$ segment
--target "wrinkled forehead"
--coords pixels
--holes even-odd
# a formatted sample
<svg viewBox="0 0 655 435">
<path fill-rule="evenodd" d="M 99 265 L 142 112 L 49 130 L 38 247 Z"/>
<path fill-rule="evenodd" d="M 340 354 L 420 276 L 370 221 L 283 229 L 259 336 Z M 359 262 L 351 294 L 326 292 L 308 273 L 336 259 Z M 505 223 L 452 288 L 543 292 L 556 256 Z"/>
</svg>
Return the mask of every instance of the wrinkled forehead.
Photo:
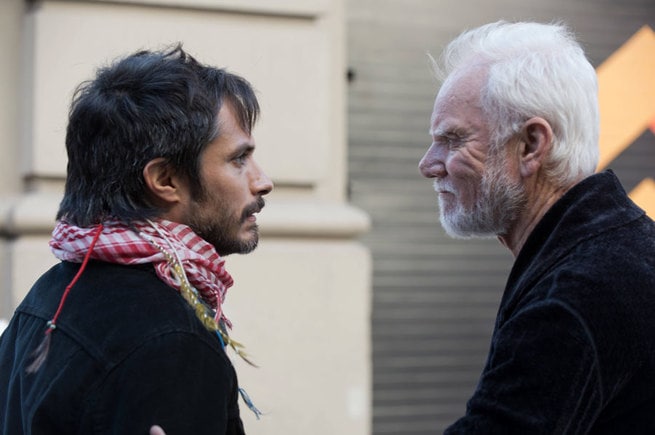
<svg viewBox="0 0 655 435">
<path fill-rule="evenodd" d="M 480 92 L 488 77 L 490 65 L 486 62 L 473 62 L 464 65 L 451 72 L 446 78 L 442 84 L 437 95 L 437 99 L 441 94 L 448 95 L 456 92 L 459 93 L 469 91 L 479 95 Z"/>
<path fill-rule="evenodd" d="M 436 97 L 430 122 L 431 131 L 439 129 L 442 122 L 454 113 L 466 111 L 482 111 L 481 98 L 481 92 L 487 77 L 487 69 L 480 66 L 474 66 L 467 68 L 460 68 L 447 77 L 443 83 Z"/>
</svg>

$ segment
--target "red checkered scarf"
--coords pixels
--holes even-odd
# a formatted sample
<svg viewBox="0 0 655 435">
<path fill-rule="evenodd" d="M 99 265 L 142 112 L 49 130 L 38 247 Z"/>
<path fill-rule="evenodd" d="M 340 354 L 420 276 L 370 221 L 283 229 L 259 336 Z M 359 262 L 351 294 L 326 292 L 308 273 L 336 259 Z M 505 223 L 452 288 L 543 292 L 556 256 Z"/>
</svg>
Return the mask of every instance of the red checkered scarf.
<svg viewBox="0 0 655 435">
<path fill-rule="evenodd" d="M 129 226 L 116 221 L 103 222 L 103 229 L 89 258 L 107 262 L 128 265 L 153 263 L 157 274 L 161 280 L 179 291 L 181 284 L 170 263 L 160 249 L 164 249 L 180 262 L 188 278 L 190 284 L 197 290 L 199 295 L 215 312 L 216 321 L 224 320 L 229 325 L 221 309 L 227 290 L 233 283 L 233 279 L 224 267 L 224 262 L 213 246 L 194 233 L 188 226 L 165 220 L 159 220 L 152 222 L 132 222 Z M 53 232 L 50 246 L 55 256 L 61 260 L 80 263 L 82 262 L 97 231 L 97 227 L 81 228 L 59 220 Z"/>
</svg>

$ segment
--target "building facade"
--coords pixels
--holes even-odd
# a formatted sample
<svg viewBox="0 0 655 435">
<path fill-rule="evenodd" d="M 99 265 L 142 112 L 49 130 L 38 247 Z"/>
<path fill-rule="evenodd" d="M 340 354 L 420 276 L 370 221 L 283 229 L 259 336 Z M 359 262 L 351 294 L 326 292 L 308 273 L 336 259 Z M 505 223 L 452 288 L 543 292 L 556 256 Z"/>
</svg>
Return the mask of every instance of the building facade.
<svg viewBox="0 0 655 435">
<path fill-rule="evenodd" d="M 314 0 L 135 0 L 113 1 L 89 0 L 3 0 L 0 4 L 0 98 L 0 268 L 0 318 L 7 319 L 38 276 L 57 260 L 49 252 L 48 241 L 63 188 L 66 165 L 64 142 L 68 108 L 76 85 L 92 77 L 95 68 L 139 49 L 160 48 L 182 41 L 184 48 L 202 62 L 226 68 L 247 78 L 256 88 L 263 112 L 254 132 L 258 160 L 276 186 L 259 218 L 262 236 L 258 250 L 248 256 L 229 256 L 225 262 L 235 281 L 224 309 L 234 324 L 234 337 L 244 344 L 259 368 L 253 368 L 234 358 L 241 383 L 265 416 L 258 422 L 244 405 L 242 413 L 249 434 L 370 434 L 370 256 L 367 248 L 355 239 L 370 226 L 368 215 L 346 203 L 346 73 L 344 4 L 340 1 Z"/>
</svg>

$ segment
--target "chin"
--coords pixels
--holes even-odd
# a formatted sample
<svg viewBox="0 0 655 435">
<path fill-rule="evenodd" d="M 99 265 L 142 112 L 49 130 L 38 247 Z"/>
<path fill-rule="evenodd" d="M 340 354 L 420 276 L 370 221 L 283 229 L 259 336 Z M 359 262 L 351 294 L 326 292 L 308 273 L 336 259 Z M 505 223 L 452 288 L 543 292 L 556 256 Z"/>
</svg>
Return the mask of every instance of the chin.
<svg viewBox="0 0 655 435">
<path fill-rule="evenodd" d="M 236 253 L 242 254 L 246 254 L 250 253 L 256 249 L 258 245 L 258 239 L 254 239 L 249 241 L 240 243 L 240 250 Z"/>
<path fill-rule="evenodd" d="M 258 245 L 259 241 L 259 236 L 256 230 L 254 231 L 249 231 L 247 235 L 235 242 L 235 249 L 232 250 L 233 253 L 243 254 L 247 254 L 255 250 Z"/>
</svg>

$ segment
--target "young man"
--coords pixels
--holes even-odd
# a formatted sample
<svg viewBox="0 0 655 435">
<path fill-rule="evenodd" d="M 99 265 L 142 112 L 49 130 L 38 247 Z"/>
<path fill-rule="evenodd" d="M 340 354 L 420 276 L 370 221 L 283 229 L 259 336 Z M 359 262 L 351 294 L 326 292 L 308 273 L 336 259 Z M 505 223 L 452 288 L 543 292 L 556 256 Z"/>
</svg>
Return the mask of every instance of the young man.
<svg viewBox="0 0 655 435">
<path fill-rule="evenodd" d="M 655 273 L 655 224 L 627 196 L 611 170 L 596 175 L 599 123 L 596 74 L 568 29 L 560 25 L 497 22 L 463 33 L 446 47 L 437 70 L 445 78 L 434 104 L 431 126 L 432 143 L 419 165 L 422 175 L 433 179 L 439 202 L 441 222 L 447 233 L 455 237 L 495 236 L 515 255 L 515 261 L 500 305 L 487 362 L 476 389 L 467 406 L 466 414 L 446 430 L 446 434 L 655 434 Z"/>
<path fill-rule="evenodd" d="M 233 280 L 225 269 L 222 256 L 253 251 L 259 239 L 255 215 L 264 207 L 263 196 L 272 191 L 272 183 L 253 159 L 255 145 L 251 132 L 260 108 L 251 86 L 242 78 L 220 69 L 200 64 L 179 47 L 163 52 L 140 51 L 98 71 L 94 80 L 83 84 L 75 94 L 65 141 L 69 159 L 65 193 L 50 246 L 61 261 L 40 278 L 22 302 L 0 340 L 0 434 L 96 433 L 101 434 L 147 434 L 152 424 L 159 424 L 170 434 L 244 434 L 239 414 L 237 377 L 223 346 L 233 344 L 227 332 L 230 324 L 220 307 Z"/>
</svg>

